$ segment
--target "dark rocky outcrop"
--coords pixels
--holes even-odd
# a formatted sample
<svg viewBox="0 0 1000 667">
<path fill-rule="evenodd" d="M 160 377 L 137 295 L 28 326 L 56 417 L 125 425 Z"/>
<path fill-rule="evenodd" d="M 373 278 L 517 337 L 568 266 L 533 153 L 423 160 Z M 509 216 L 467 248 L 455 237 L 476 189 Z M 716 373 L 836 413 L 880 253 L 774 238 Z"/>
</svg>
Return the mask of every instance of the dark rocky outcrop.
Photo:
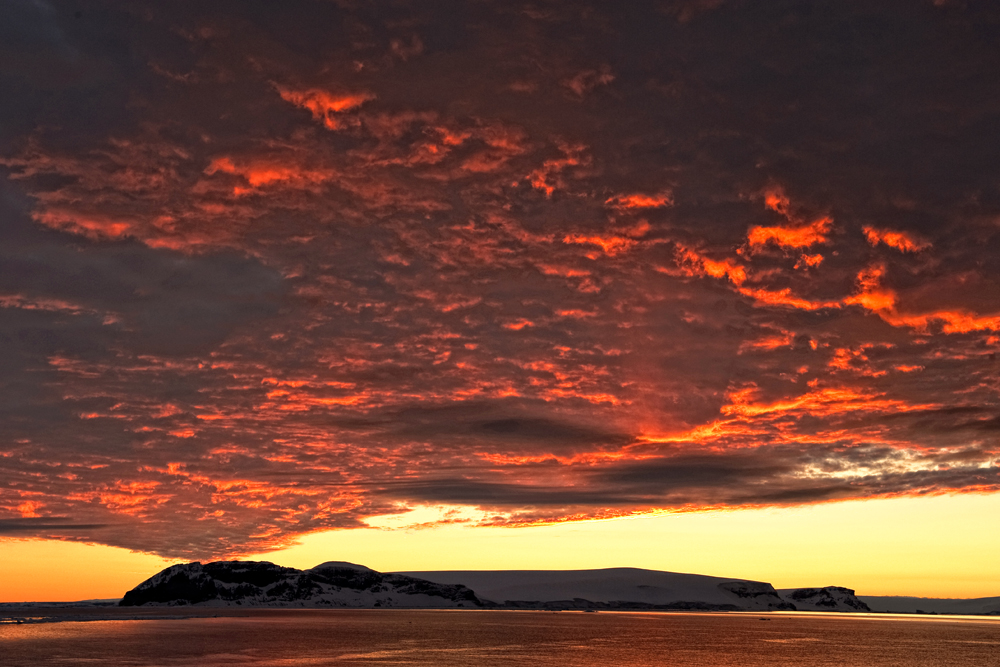
<svg viewBox="0 0 1000 667">
<path fill-rule="evenodd" d="M 829 586 L 820 588 L 787 589 L 780 591 L 783 598 L 794 605 L 800 611 L 835 611 L 858 612 L 870 612 L 871 610 L 867 604 L 856 596 L 854 590 L 837 586 Z"/>
<path fill-rule="evenodd" d="M 342 607 L 482 607 L 483 603 L 465 586 L 440 584 L 399 574 L 383 574 L 362 566 L 346 563 L 325 563 L 309 570 L 301 570 L 278 566 L 268 562 L 240 561 L 220 561 L 204 564 L 195 562 L 167 568 L 126 593 L 120 606 L 169 605 Z"/>
</svg>

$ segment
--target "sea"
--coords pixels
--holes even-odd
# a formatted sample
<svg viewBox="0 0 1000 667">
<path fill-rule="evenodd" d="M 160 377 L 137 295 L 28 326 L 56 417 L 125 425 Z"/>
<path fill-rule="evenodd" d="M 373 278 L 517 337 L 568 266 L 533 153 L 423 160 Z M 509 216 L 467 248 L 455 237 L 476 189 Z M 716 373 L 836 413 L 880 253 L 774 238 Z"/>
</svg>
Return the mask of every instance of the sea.
<svg viewBox="0 0 1000 667">
<path fill-rule="evenodd" d="M 544 665 L 602 667 L 619 665 L 688 667 L 839 666 L 866 667 L 1000 667 L 1000 619 L 988 617 L 947 617 L 874 614 L 607 612 L 460 610 L 200 610 L 188 617 L 181 607 L 138 616 L 102 617 L 98 614 L 47 616 L 36 609 L 36 616 L 6 617 L 0 623 L 0 666 L 13 667 L 48 665 L 197 666 L 433 665 L 438 666 Z"/>
</svg>

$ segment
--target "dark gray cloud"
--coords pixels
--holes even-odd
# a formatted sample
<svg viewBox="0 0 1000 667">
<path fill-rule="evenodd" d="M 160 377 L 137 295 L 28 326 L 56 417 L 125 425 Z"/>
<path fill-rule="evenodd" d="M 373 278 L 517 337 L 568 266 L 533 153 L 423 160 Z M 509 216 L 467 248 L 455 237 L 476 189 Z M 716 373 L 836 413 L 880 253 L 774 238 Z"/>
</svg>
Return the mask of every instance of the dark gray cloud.
<svg viewBox="0 0 1000 667">
<path fill-rule="evenodd" d="M 0 9 L 0 223 L 0 522 L 19 534 L 91 540 L 174 556 L 207 557 L 273 549 L 308 531 L 364 525 L 362 520 L 419 503 L 479 506 L 497 523 L 545 521 L 674 507 L 783 505 L 886 495 L 997 490 L 1000 450 L 994 442 L 1000 313 L 995 265 L 1000 252 L 999 100 L 993 95 L 1000 14 L 991 3 L 686 0 L 605 5 L 583 2 L 397 4 L 300 0 L 283 3 L 14 0 Z"/>
<path fill-rule="evenodd" d="M 55 533 L 64 533 L 76 531 L 84 531 L 91 533 L 106 526 L 99 524 L 92 524 L 74 523 L 66 517 L 47 517 L 45 518 L 17 518 L 0 520 L 0 535 L 11 536 L 18 536 L 24 534 L 33 536 L 51 531 Z"/>
</svg>

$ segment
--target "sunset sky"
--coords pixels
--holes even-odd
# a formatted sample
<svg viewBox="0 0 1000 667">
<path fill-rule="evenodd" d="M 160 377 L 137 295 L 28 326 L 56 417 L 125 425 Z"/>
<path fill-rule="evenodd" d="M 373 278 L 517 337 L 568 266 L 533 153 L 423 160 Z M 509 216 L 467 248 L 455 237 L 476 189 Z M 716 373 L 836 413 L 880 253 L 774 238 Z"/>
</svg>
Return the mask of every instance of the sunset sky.
<svg viewBox="0 0 1000 667">
<path fill-rule="evenodd" d="M 347 559 L 379 569 L 640 567 L 759 579 L 787 586 L 843 585 L 862 593 L 977 597 L 1000 594 L 1000 92 L 1000 8 L 988 0 L 774 1 L 729 0 L 589 1 L 137 0 L 4 0 L 0 22 L 0 600 L 115 597 L 173 561 L 252 557 L 300 567 Z"/>
</svg>

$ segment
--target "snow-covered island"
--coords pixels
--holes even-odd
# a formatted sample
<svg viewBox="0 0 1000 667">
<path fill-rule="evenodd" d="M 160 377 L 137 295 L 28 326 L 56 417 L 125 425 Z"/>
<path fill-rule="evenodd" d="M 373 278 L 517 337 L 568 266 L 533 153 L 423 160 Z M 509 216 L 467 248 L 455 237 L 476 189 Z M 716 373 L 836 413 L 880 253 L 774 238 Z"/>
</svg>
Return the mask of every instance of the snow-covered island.
<svg viewBox="0 0 1000 667">
<path fill-rule="evenodd" d="M 533 570 L 488 571 L 437 571 L 381 573 L 360 565 L 343 562 L 327 562 L 305 571 L 257 561 L 222 561 L 207 563 L 193 563 L 171 566 L 125 593 L 120 606 L 170 606 L 344 608 L 449 608 L 748 611 L 818 610 L 823 611 L 870 611 L 848 588 L 834 587 L 776 591 L 770 583 L 745 580 L 630 568 L 555 571 Z"/>
</svg>

